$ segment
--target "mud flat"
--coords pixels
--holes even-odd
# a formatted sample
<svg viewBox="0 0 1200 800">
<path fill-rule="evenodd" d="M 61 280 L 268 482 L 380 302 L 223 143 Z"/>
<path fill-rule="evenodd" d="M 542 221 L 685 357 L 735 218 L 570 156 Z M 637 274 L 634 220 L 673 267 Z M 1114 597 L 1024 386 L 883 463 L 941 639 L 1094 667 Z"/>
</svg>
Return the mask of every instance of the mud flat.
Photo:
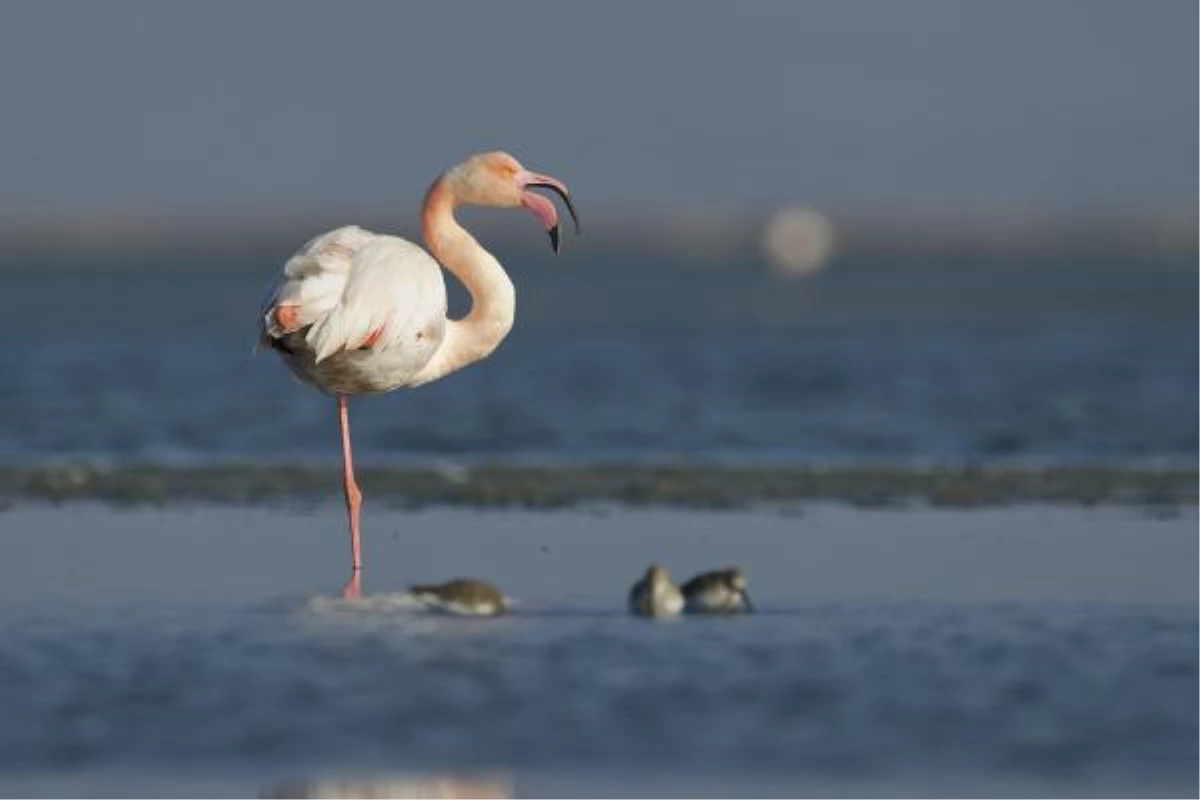
<svg viewBox="0 0 1200 800">
<path fill-rule="evenodd" d="M 359 479 L 372 502 L 407 508 L 442 506 L 553 508 L 600 501 L 635 506 L 731 508 L 810 501 L 839 501 L 861 507 L 918 504 L 953 507 L 972 507 L 1030 503 L 1137 506 L 1162 511 L 1197 506 L 1198 472 L 1192 467 L 870 467 L 836 466 L 747 468 L 716 466 L 497 467 L 452 465 L 438 468 L 359 468 Z M 182 502 L 243 505 L 318 502 L 339 497 L 340 474 L 336 469 L 227 465 L 192 467 L 62 465 L 0 468 L 0 500 L 9 505 L 24 502 L 102 501 L 130 505 L 157 505 Z"/>
</svg>

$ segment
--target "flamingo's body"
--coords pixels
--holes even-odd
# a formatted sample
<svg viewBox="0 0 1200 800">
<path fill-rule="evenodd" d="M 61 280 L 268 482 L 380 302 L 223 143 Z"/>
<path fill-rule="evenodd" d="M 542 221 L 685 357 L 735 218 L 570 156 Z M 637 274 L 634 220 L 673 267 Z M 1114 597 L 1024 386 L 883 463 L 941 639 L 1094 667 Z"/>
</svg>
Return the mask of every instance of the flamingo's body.
<svg viewBox="0 0 1200 800">
<path fill-rule="evenodd" d="M 446 291 L 439 264 L 423 249 L 399 237 L 376 234 L 352 225 L 321 234 L 307 244 L 288 261 L 264 308 L 263 328 L 271 346 L 280 353 L 286 365 L 298 378 L 328 393 L 349 395 L 384 392 L 424 382 L 417 377 L 443 343 L 446 325 Z M 275 308 L 296 309 L 278 316 Z"/>
<path fill-rule="evenodd" d="M 443 174 L 429 189 L 422 211 L 422 232 L 430 251 L 398 237 L 372 233 L 356 226 L 338 228 L 314 238 L 289 260 L 261 307 L 261 341 L 277 351 L 296 377 L 337 398 L 343 445 L 344 484 L 352 548 L 352 577 L 348 593 L 356 595 L 361 564 L 358 516 L 361 497 L 353 473 L 346 403 L 347 396 L 384 392 L 429 382 L 488 356 L 511 329 L 515 305 L 515 290 L 499 262 L 456 222 L 452 211 L 460 204 L 527 208 L 542 221 L 557 251 L 558 223 L 554 205 L 528 187 L 551 188 L 563 198 L 574 220 L 575 213 L 565 186 L 555 179 L 527 171 L 511 156 L 499 152 L 475 155 Z M 472 297 L 472 308 L 464 319 L 448 321 L 443 266 L 462 282 Z"/>
</svg>

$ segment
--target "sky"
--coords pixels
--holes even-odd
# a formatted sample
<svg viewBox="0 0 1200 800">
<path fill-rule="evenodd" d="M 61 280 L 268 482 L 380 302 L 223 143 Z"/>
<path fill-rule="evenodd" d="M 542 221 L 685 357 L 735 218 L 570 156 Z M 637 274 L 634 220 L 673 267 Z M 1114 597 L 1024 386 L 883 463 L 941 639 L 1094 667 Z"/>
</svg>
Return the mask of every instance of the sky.
<svg viewBox="0 0 1200 800">
<path fill-rule="evenodd" d="M 625 2 L 256 2 L 46 1 L 6 2 L 0 34 L 0 176 L 0 212 L 11 217 L 81 214 L 281 214 L 336 208 L 410 208 L 436 173 L 475 150 L 506 148 L 531 168 L 564 178 L 582 202 L 612 208 L 673 205 L 712 208 L 794 201 L 873 210 L 1028 207 L 1075 211 L 1194 207 L 1197 183 L 1197 4 L 1192 0 L 836 0 Z"/>
</svg>

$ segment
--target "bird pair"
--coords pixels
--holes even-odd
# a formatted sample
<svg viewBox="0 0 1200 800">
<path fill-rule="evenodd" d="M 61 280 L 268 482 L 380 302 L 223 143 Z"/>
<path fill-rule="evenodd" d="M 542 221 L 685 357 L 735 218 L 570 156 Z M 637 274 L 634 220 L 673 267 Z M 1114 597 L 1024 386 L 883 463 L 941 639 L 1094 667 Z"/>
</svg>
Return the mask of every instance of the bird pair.
<svg viewBox="0 0 1200 800">
<path fill-rule="evenodd" d="M 653 617 L 675 616 L 685 610 L 691 613 L 735 613 L 752 611 L 753 607 L 747 592 L 744 574 L 738 568 L 727 568 L 697 575 L 680 588 L 673 583 L 666 569 L 657 564 L 651 564 L 643 578 L 634 584 L 629 595 L 629 609 L 635 615 Z M 463 616 L 494 616 L 507 612 L 510 602 L 496 587 L 482 580 L 461 578 L 436 585 L 413 585 L 409 593 L 426 608 Z"/>
<path fill-rule="evenodd" d="M 631 614 L 650 617 L 672 617 L 684 611 L 703 614 L 748 612 L 754 609 L 747 593 L 745 577 L 739 569 L 732 567 L 699 574 L 678 588 L 665 568 L 653 563 L 630 590 L 628 601 Z"/>
</svg>

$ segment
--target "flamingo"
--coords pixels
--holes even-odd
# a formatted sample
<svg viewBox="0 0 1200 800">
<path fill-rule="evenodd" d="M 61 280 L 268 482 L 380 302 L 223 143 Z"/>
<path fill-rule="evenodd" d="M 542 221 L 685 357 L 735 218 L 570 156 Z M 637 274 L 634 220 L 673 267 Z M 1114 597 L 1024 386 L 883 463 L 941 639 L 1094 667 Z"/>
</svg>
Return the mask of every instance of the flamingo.
<svg viewBox="0 0 1200 800">
<path fill-rule="evenodd" d="M 352 224 L 314 237 L 286 262 L 261 307 L 260 344 L 275 350 L 295 377 L 336 398 L 342 450 L 342 480 L 351 548 L 351 577 L 343 592 L 348 597 L 358 597 L 362 566 L 359 521 L 362 493 L 355 481 L 347 405 L 350 396 L 388 392 L 429 383 L 489 356 L 507 335 L 514 321 L 515 289 L 503 267 L 453 216 L 456 206 L 524 207 L 543 224 L 555 253 L 559 250 L 558 212 L 552 202 L 531 189 L 548 188 L 563 200 L 579 234 L 579 221 L 566 185 L 557 179 L 525 169 L 512 155 L 500 151 L 475 154 L 441 174 L 428 189 L 421 210 L 421 229 L 428 251 L 400 237 L 374 233 Z M 470 311 L 462 319 L 448 319 L 443 267 L 463 283 L 471 298 Z"/>
</svg>

